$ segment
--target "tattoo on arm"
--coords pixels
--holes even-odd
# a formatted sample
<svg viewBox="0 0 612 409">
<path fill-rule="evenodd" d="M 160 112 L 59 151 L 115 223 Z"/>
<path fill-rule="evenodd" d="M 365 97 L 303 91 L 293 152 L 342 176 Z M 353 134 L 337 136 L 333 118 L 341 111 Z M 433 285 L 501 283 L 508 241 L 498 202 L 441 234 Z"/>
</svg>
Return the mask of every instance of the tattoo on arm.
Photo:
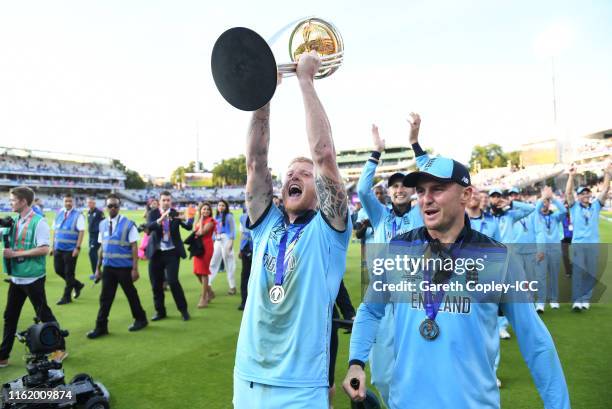
<svg viewBox="0 0 612 409">
<path fill-rule="evenodd" d="M 319 201 L 319 206 L 321 210 L 333 227 L 339 230 L 343 230 L 346 226 L 347 208 L 348 206 L 345 188 L 343 183 L 324 175 L 318 175 L 315 182 L 317 194 Z"/>
<path fill-rule="evenodd" d="M 247 136 L 247 152 L 246 156 L 247 172 L 246 196 L 245 199 L 250 220 L 254 222 L 261 216 L 271 201 L 273 192 L 272 187 L 272 178 L 268 166 L 269 134 L 269 106 L 268 105 L 253 113 Z"/>
</svg>

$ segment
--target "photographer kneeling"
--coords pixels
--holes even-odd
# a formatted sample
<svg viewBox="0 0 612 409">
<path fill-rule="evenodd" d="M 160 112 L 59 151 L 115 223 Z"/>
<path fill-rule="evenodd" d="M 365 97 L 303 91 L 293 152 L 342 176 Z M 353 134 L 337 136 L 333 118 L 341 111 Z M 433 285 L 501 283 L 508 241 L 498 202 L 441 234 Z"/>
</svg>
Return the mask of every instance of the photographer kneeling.
<svg viewBox="0 0 612 409">
<path fill-rule="evenodd" d="M 26 296 L 30 300 L 38 318 L 43 322 L 57 321 L 47 303 L 45 291 L 46 257 L 49 251 L 50 230 L 45 218 L 35 213 L 31 207 L 34 197 L 34 193 L 29 187 L 18 187 L 10 190 L 10 203 L 13 211 L 18 213 L 10 219 L 7 233 L 8 248 L 4 248 L 4 269 L 10 276 L 10 280 L 4 317 L 4 330 L 2 342 L 0 349 L 0 368 L 8 366 L 8 359 L 14 343 L 18 321 Z M 68 355 L 63 349 L 56 351 L 51 358 L 60 362 Z"/>
</svg>

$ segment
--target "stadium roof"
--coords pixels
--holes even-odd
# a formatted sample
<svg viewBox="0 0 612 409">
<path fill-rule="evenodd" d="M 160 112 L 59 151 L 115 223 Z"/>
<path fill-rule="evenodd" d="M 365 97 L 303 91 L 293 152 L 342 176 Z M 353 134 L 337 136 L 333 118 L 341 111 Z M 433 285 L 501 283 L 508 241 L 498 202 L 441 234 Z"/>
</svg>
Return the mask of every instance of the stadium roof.
<svg viewBox="0 0 612 409">
<path fill-rule="evenodd" d="M 103 164 L 111 164 L 113 160 L 112 158 L 90 155 L 75 154 L 62 152 L 57 152 L 42 150 L 37 150 L 31 149 L 0 146 L 0 154 L 4 154 L 12 156 L 27 157 L 58 160 L 85 163 L 89 163 L 93 162 Z"/>
<path fill-rule="evenodd" d="M 607 129 L 584 136 L 584 138 L 595 139 L 606 139 L 612 137 L 612 129 Z"/>
<path fill-rule="evenodd" d="M 359 163 L 362 165 L 369 157 L 371 153 L 371 148 L 365 148 L 363 149 L 355 149 L 340 151 L 336 154 L 338 164 L 351 163 Z M 382 158 L 383 160 L 410 160 L 414 158 L 414 154 L 411 148 L 396 146 L 386 148 Z"/>
</svg>

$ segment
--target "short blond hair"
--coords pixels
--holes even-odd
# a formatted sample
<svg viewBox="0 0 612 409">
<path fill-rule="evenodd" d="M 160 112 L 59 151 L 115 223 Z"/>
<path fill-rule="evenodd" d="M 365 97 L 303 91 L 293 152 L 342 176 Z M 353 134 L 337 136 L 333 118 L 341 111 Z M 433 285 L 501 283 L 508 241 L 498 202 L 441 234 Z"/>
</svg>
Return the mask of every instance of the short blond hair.
<svg viewBox="0 0 612 409">
<path fill-rule="evenodd" d="M 309 158 L 301 156 L 299 157 L 297 157 L 291 160 L 288 166 L 289 167 L 293 165 L 295 163 L 309 163 L 309 164 L 314 166 L 314 162 Z"/>
</svg>

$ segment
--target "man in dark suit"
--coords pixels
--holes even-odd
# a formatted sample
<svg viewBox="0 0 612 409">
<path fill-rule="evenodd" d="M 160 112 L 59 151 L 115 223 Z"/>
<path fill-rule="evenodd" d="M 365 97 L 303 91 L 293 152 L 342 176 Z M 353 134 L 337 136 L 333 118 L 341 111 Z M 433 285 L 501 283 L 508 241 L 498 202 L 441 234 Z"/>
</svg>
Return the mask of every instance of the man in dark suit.
<svg viewBox="0 0 612 409">
<path fill-rule="evenodd" d="M 100 222 L 105 218 L 104 214 L 96 205 L 96 199 L 93 195 L 87 198 L 87 204 L 88 208 L 87 215 L 89 239 L 89 257 L 93 274 L 95 275 L 98 262 L 98 252 L 101 245 L 98 239 Z"/>
<path fill-rule="evenodd" d="M 179 226 L 191 231 L 193 221 L 185 221 L 172 206 L 171 192 L 163 191 L 160 195 L 160 208 L 152 210 L 148 215 L 147 226 L 150 236 L 146 251 L 149 261 L 149 275 L 151 282 L 156 312 L 151 321 L 157 321 L 167 317 L 164 300 L 164 290 L 163 285 L 165 280 L 169 286 L 177 307 L 185 321 L 190 319 L 183 290 L 178 277 L 180 258 L 186 258 L 186 254 L 180 234 Z"/>
</svg>

